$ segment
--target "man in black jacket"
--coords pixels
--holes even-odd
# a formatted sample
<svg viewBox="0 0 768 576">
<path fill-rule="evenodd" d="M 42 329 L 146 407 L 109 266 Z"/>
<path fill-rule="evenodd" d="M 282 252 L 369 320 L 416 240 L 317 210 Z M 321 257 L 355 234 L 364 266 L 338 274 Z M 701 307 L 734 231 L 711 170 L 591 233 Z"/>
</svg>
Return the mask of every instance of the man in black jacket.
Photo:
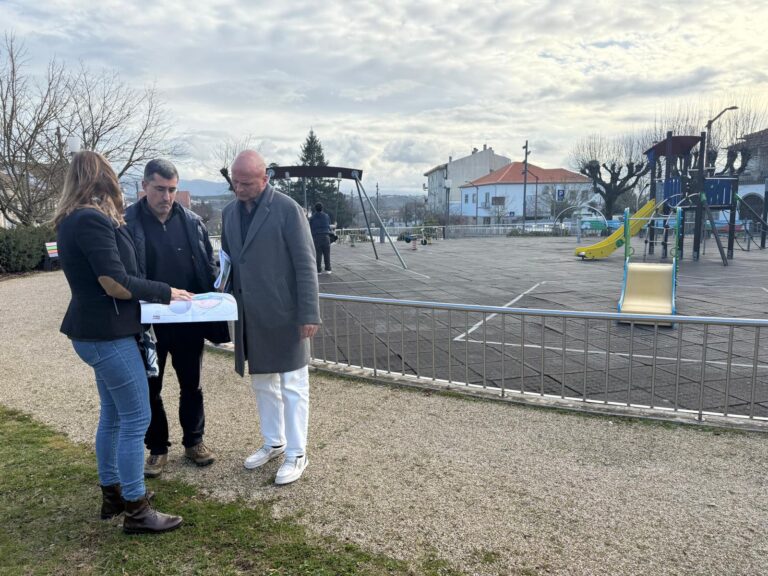
<svg viewBox="0 0 768 576">
<path fill-rule="evenodd" d="M 325 212 L 324 213 L 322 204 L 318 202 L 314 207 L 314 212 L 309 220 L 314 245 L 316 253 L 316 262 L 318 274 L 322 274 L 321 259 L 324 263 L 326 274 L 332 274 L 330 258 L 331 244 L 330 235 L 332 234 L 330 216 Z"/>
<path fill-rule="evenodd" d="M 146 164 L 142 186 L 146 195 L 126 210 L 126 224 L 135 242 L 139 271 L 148 279 L 162 281 L 194 293 L 213 291 L 216 270 L 207 230 L 199 217 L 176 202 L 178 173 L 174 165 L 167 160 L 155 159 Z M 167 462 L 169 442 L 168 423 L 161 396 L 165 364 L 169 353 L 180 387 L 179 415 L 186 457 L 199 466 L 205 466 L 214 462 L 215 456 L 203 443 L 205 421 L 202 390 L 200 385 L 205 329 L 204 323 L 181 323 L 177 324 L 157 324 L 153 326 L 157 342 L 159 376 L 149 378 L 151 421 L 145 436 L 145 444 L 150 452 L 145 465 L 145 477 L 159 477 Z"/>
</svg>

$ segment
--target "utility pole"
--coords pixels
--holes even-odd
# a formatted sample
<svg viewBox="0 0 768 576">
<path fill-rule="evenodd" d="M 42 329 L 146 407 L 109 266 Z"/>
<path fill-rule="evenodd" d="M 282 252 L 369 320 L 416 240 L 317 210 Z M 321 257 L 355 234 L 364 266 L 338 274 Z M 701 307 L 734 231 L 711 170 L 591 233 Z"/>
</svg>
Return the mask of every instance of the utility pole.
<svg viewBox="0 0 768 576">
<path fill-rule="evenodd" d="M 527 139 L 523 148 L 525 150 L 524 165 L 524 169 L 523 173 L 524 177 L 523 202 L 523 220 L 522 229 L 525 233 L 526 223 L 526 213 L 527 201 L 526 197 L 527 193 L 528 160 L 529 152 L 530 154 L 528 143 Z"/>
<path fill-rule="evenodd" d="M 376 182 L 376 207 L 377 213 L 379 210 L 379 184 L 380 183 Z"/>
</svg>

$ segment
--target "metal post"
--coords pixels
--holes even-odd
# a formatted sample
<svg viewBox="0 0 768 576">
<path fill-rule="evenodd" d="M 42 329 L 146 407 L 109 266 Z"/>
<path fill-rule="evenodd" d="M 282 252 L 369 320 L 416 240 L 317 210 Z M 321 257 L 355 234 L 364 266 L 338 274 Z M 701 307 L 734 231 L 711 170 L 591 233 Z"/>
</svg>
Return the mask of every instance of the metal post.
<svg viewBox="0 0 768 576">
<path fill-rule="evenodd" d="M 734 255 L 735 232 L 737 215 L 738 180 L 734 180 L 731 184 L 732 185 L 731 192 L 731 202 L 729 218 L 729 225 L 727 243 L 727 259 L 733 259 Z M 749 242 L 746 243 L 749 247 Z"/>
<path fill-rule="evenodd" d="M 631 252 L 630 244 L 631 236 L 630 228 L 631 228 L 630 216 L 630 212 L 628 207 L 626 207 L 624 213 L 624 242 L 625 262 L 630 258 Z"/>
<path fill-rule="evenodd" d="M 671 159 L 673 155 L 672 152 L 672 131 L 668 131 L 667 134 L 665 157 L 666 155 L 665 168 L 665 190 L 671 178 L 672 170 Z M 662 259 L 666 259 L 668 255 L 668 219 L 664 218 L 664 227 L 662 239 Z M 669 208 L 667 204 L 665 204 L 661 215 L 665 215 L 669 213 Z M 655 221 L 651 228 L 655 230 Z"/>
<path fill-rule="evenodd" d="M 356 183 L 358 194 L 360 201 L 363 214 L 365 221 L 366 229 L 371 242 L 376 259 L 378 260 L 378 254 L 376 248 L 367 214 L 365 208 L 362 196 L 362 192 L 361 190 L 362 186 L 360 182 L 356 176 Z M 373 206 L 371 203 L 371 207 Z M 370 199 L 369 202 L 370 205 Z"/>
<path fill-rule="evenodd" d="M 701 200 L 701 193 L 703 193 L 705 188 L 705 173 L 706 163 L 705 159 L 706 153 L 706 132 L 701 132 L 700 139 L 699 170 L 698 187 L 699 194 L 694 194 L 695 201 L 694 237 L 693 242 L 692 259 L 697 262 L 699 259 L 703 225 L 703 206 Z"/>
<path fill-rule="evenodd" d="M 340 184 L 342 179 L 341 177 L 337 177 L 337 187 L 336 204 L 335 215 L 334 213 L 335 221 L 338 228 L 339 216 L 339 203 L 341 194 L 340 189 Z"/>
<path fill-rule="evenodd" d="M 762 228 L 761 235 L 761 248 L 766 248 L 766 241 L 768 232 L 768 228 L 765 223 L 768 223 L 768 180 L 766 180 L 763 201 L 762 223 L 761 228 Z"/>
<path fill-rule="evenodd" d="M 523 148 L 525 150 L 524 165 L 524 169 L 523 173 L 524 177 L 523 202 L 523 214 L 522 229 L 523 233 L 525 232 L 526 222 L 526 213 L 527 201 L 526 197 L 527 191 L 527 185 L 528 163 L 528 158 L 529 152 L 528 141 L 527 139 Z"/>
<path fill-rule="evenodd" d="M 446 194 L 446 215 L 445 226 L 444 237 L 446 240 L 448 236 L 447 231 L 450 220 L 450 186 L 445 186 Z"/>
<path fill-rule="evenodd" d="M 305 215 L 309 213 L 308 208 L 307 197 L 306 182 L 306 178 L 302 177 L 303 196 L 304 198 L 304 207 Z"/>
<path fill-rule="evenodd" d="M 393 249 L 397 257 L 404 269 L 408 269 L 392 239 L 384 226 L 380 216 L 374 206 L 364 189 L 357 172 L 353 171 L 353 176 L 355 180 L 359 195 L 363 195 L 365 196 L 374 215 L 378 221 L 385 235 Z M 370 227 L 368 224 L 366 215 L 366 223 L 370 234 Z M 372 239 L 374 246 L 374 252 L 375 250 L 375 244 Z M 362 196 L 360 199 L 362 205 Z"/>
<path fill-rule="evenodd" d="M 479 226 L 479 218 L 478 214 L 479 204 L 479 189 L 477 185 L 475 185 L 476 206 L 475 217 L 475 226 Z M 763 242 L 765 242 L 765 232 L 763 235 Z M 768 183 L 767 186 L 768 188 Z"/>
</svg>

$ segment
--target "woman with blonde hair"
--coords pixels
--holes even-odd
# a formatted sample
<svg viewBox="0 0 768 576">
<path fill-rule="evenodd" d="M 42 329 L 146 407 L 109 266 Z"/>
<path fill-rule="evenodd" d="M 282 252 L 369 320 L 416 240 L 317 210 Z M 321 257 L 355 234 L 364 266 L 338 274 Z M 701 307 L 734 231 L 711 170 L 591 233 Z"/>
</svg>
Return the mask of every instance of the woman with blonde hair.
<svg viewBox="0 0 768 576">
<path fill-rule="evenodd" d="M 116 175 L 106 159 L 96 152 L 82 151 L 74 155 L 66 176 L 61 199 L 54 219 L 61 265 L 71 289 L 71 299 L 60 330 L 70 338 L 76 354 L 94 370 L 100 401 L 100 414 L 95 443 L 98 473 L 102 491 L 101 518 L 108 519 L 125 512 L 123 528 L 126 533 L 157 533 L 174 529 L 181 525 L 182 518 L 157 512 L 150 505 L 145 486 L 143 470 L 144 454 L 143 439 L 150 420 L 149 394 L 146 373 L 137 338 L 141 332 L 139 300 L 168 303 L 172 300 L 190 300 L 191 294 L 163 283 L 138 278 L 134 245 L 124 226 L 122 193 Z"/>
</svg>

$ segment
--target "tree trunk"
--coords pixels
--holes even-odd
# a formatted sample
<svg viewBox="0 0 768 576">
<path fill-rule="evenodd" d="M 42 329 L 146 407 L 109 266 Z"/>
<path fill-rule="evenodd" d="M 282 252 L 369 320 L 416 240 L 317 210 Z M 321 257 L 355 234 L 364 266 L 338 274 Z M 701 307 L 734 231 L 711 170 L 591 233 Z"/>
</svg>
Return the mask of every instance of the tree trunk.
<svg viewBox="0 0 768 576">
<path fill-rule="evenodd" d="M 604 202 L 605 204 L 603 213 L 606 220 L 611 220 L 613 216 L 614 210 L 615 198 L 610 195 L 606 195 L 604 198 Z"/>
</svg>

